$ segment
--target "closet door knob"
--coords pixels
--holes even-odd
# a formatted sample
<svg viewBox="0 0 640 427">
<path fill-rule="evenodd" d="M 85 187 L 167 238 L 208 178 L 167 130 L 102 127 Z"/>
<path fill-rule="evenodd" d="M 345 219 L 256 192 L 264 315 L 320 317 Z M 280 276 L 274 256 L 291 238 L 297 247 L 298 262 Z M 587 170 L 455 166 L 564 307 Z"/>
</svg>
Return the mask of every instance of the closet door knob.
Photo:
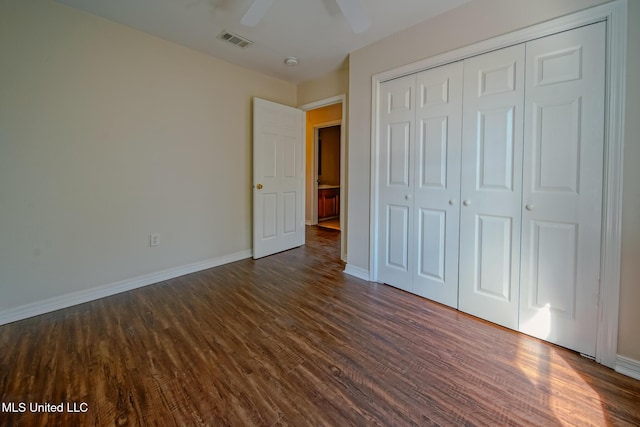
<svg viewBox="0 0 640 427">
<path fill-rule="evenodd" d="M 456 201 L 454 200 L 456 199 L 449 200 L 449 205 L 454 205 Z"/>
<path fill-rule="evenodd" d="M 405 194 L 405 199 L 408 200 L 409 200 L 413 197 L 412 196 L 411 194 L 407 194 L 406 196 Z"/>
<path fill-rule="evenodd" d="M 463 203 L 464 206 L 468 206 L 472 203 L 468 200 L 464 200 Z"/>
<path fill-rule="evenodd" d="M 527 204 L 526 206 L 525 204 L 525 208 L 530 211 L 534 209 L 534 205 L 532 204 Z"/>
</svg>

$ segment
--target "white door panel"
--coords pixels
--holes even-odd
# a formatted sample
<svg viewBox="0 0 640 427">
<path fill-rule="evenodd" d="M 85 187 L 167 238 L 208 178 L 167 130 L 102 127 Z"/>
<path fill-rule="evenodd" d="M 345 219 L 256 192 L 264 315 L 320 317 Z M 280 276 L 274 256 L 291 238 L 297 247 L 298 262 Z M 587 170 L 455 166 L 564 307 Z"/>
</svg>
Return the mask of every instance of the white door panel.
<svg viewBox="0 0 640 427">
<path fill-rule="evenodd" d="M 416 236 L 418 240 L 420 248 L 419 252 L 420 256 L 417 274 L 421 277 L 435 281 L 439 284 L 444 284 L 445 280 L 446 216 L 446 211 L 421 208 L 419 210 L 419 231 Z"/>
<path fill-rule="evenodd" d="M 518 45 L 464 60 L 464 109 L 463 120 L 460 229 L 459 308 L 463 311 L 513 329 L 518 329 L 518 308 L 521 208 L 521 181 L 525 45 Z"/>
<path fill-rule="evenodd" d="M 462 62 L 457 62 L 417 74 L 416 127 L 416 149 L 415 162 L 416 180 L 414 192 L 414 217 L 416 222 L 413 243 L 416 264 L 413 278 L 415 293 L 449 306 L 457 308 L 458 292 L 458 262 L 461 130 L 462 110 Z"/>
<path fill-rule="evenodd" d="M 496 192 L 500 191 L 513 192 L 514 170 L 514 145 L 517 141 L 514 132 L 514 123 L 517 106 L 507 106 L 509 107 L 489 110 L 478 110 L 476 123 L 477 135 L 475 142 L 477 152 L 474 166 L 477 170 L 476 183 L 476 190 L 486 190 Z"/>
<path fill-rule="evenodd" d="M 407 120 L 402 122 L 388 124 L 387 149 L 388 168 L 387 173 L 387 185 L 390 187 L 399 187 L 407 192 L 410 191 L 411 184 L 409 175 L 411 171 L 410 166 L 411 149 L 412 128 L 412 123 Z"/>
<path fill-rule="evenodd" d="M 394 268 L 401 272 L 409 272 L 409 213 L 410 209 L 406 206 L 388 205 L 388 223 L 386 229 L 387 230 L 386 265 L 391 268 Z"/>
<path fill-rule="evenodd" d="M 253 200 L 254 210 L 253 238 L 254 242 L 253 257 L 259 258 L 304 244 L 304 227 L 303 208 L 304 192 L 303 137 L 302 133 L 303 114 L 301 110 L 254 97 L 253 148 L 254 180 Z"/>
<path fill-rule="evenodd" d="M 262 240 L 272 239 L 276 237 L 277 233 L 277 193 L 267 193 L 262 193 L 259 201 L 262 205 L 262 231 L 260 234 Z"/>
<path fill-rule="evenodd" d="M 473 262 L 476 269 L 473 279 L 473 289 L 475 294 L 484 297 L 489 297 L 483 301 L 489 308 L 497 302 L 510 305 L 512 301 L 512 295 L 515 290 L 511 273 L 512 269 L 512 242 L 514 238 L 513 227 L 513 219 L 508 217 L 501 217 L 494 215 L 477 215 L 475 228 L 476 234 L 474 238 L 476 245 L 474 249 L 475 255 Z"/>
<path fill-rule="evenodd" d="M 595 355 L 597 316 L 597 296 L 599 283 L 604 132 L 605 24 L 599 23 L 547 37 L 527 43 L 527 60 L 525 148 L 523 171 L 523 223 L 520 331 L 590 355 Z"/>
<path fill-rule="evenodd" d="M 415 75 L 383 83 L 381 86 L 379 112 L 379 167 L 378 244 L 378 281 L 412 292 L 412 270 L 413 262 L 410 242 L 412 237 L 413 183 L 413 166 L 415 99 Z"/>
</svg>

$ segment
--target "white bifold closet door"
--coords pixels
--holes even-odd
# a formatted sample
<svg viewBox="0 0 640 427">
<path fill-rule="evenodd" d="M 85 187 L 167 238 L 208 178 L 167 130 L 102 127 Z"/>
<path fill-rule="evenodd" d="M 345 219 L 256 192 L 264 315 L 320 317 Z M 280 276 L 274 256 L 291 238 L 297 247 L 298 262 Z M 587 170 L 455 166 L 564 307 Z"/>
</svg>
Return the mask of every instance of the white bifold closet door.
<svg viewBox="0 0 640 427">
<path fill-rule="evenodd" d="M 590 355 L 595 354 L 601 250 L 605 105 L 605 23 L 597 23 L 480 55 L 381 84 L 379 105 L 378 234 L 378 280 L 445 304 L 490 321 Z"/>
<path fill-rule="evenodd" d="M 522 258 L 519 322 L 520 331 L 589 355 L 595 355 L 600 265 L 604 144 L 605 66 L 605 23 L 598 23 L 536 40 L 526 44 L 526 92 L 523 177 Z"/>
<path fill-rule="evenodd" d="M 410 253 L 411 249 L 410 245 L 413 226 L 411 218 L 414 179 L 411 164 L 414 148 L 415 86 L 416 76 L 412 75 L 384 83 L 381 87 L 379 110 L 379 154 L 380 158 L 378 223 L 379 231 L 378 280 L 413 293 L 412 271 L 414 263 Z"/>
<path fill-rule="evenodd" d="M 464 63 L 464 107 L 463 124 L 460 237 L 459 309 L 463 311 L 512 329 L 518 329 L 518 308 L 520 261 L 520 245 L 524 84 L 524 73 L 525 46 L 521 44 L 468 59 Z"/>
<path fill-rule="evenodd" d="M 453 307 L 457 307 L 458 291 L 458 241 L 459 217 L 461 118 L 462 106 L 462 63 L 458 62 L 385 83 L 381 86 L 379 117 L 380 152 L 379 186 L 379 213 L 378 280 Z"/>
</svg>

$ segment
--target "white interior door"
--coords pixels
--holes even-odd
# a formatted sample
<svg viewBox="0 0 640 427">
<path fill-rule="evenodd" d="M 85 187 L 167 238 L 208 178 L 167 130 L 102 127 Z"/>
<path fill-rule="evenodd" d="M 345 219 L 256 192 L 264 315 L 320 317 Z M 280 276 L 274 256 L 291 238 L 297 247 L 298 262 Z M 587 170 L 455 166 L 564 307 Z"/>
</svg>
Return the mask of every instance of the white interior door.
<svg viewBox="0 0 640 427">
<path fill-rule="evenodd" d="M 458 303 L 458 260 L 461 136 L 462 104 L 462 61 L 420 72 L 417 76 L 416 97 L 416 140 L 414 169 L 416 173 L 414 195 L 414 214 L 413 253 L 416 260 L 413 278 L 414 293 L 457 309 Z"/>
<path fill-rule="evenodd" d="M 478 56 L 464 61 L 464 102 L 463 125 L 460 232 L 459 287 L 459 309 L 492 322 L 514 329 L 518 328 L 518 305 L 521 219 L 521 181 L 524 87 L 524 66 L 525 46 L 522 44 Z"/>
<path fill-rule="evenodd" d="M 301 110 L 254 97 L 253 104 L 253 208 L 254 212 L 253 223 L 253 258 L 259 258 L 304 244 L 304 159 L 303 114 Z"/>
<path fill-rule="evenodd" d="M 595 355 L 600 262 L 602 188 L 604 140 L 605 24 L 599 23 L 529 42 L 526 46 L 527 60 L 525 144 L 523 184 L 522 276 L 521 280 L 520 331 L 590 355 Z"/>
<path fill-rule="evenodd" d="M 413 75 L 383 83 L 380 89 L 379 120 L 379 176 L 378 195 L 379 199 L 378 212 L 378 280 L 413 293 L 412 278 L 413 259 L 411 241 L 413 234 L 413 164 L 415 105 L 415 88 L 416 76 Z"/>
</svg>

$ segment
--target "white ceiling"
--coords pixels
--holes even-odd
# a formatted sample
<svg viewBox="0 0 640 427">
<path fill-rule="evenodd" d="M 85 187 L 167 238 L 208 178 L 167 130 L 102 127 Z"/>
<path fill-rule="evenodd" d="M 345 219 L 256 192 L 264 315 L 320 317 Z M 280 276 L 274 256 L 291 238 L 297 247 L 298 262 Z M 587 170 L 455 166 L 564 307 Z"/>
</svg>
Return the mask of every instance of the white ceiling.
<svg viewBox="0 0 640 427">
<path fill-rule="evenodd" d="M 373 24 L 362 34 L 354 34 L 335 0 L 276 0 L 256 27 L 245 27 L 239 22 L 252 3 L 252 0 L 55 0 L 58 2 L 108 19 L 156 36 L 277 78 L 297 83 L 320 77 L 342 67 L 349 53 L 399 31 L 466 3 L 471 0 L 361 0 L 362 7 Z M 252 46 L 242 49 L 220 41 L 217 37 L 223 29 L 238 34 L 256 43 Z M 299 57 L 299 66 L 292 68 L 284 65 L 284 59 L 290 56 Z"/>
</svg>

